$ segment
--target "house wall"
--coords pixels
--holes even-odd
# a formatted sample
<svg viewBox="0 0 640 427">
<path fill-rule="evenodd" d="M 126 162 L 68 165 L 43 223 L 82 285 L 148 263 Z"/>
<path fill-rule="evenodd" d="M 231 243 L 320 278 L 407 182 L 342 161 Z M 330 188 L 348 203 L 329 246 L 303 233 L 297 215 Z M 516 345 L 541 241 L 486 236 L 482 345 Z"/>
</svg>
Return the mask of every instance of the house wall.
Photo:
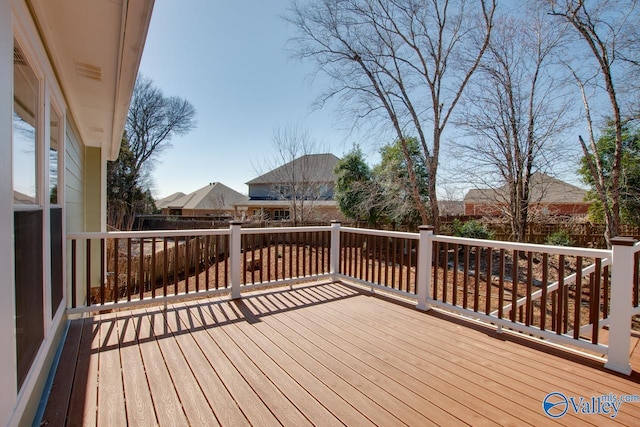
<svg viewBox="0 0 640 427">
<path fill-rule="evenodd" d="M 228 210 L 216 210 L 194 209 L 182 209 L 182 216 L 220 216 L 229 215 L 234 216 L 236 213 L 236 211 L 232 209 Z M 164 209 L 163 212 L 164 214 Z"/>
<path fill-rule="evenodd" d="M 257 184 L 255 185 L 249 185 L 249 198 L 252 200 L 268 200 L 273 199 L 273 189 L 271 185 L 261 184 Z"/>
<path fill-rule="evenodd" d="M 314 206 L 312 211 L 308 213 L 305 218 L 305 222 L 328 222 L 334 220 L 342 221 L 346 219 L 336 204 L 335 206 Z M 250 218 L 256 218 L 260 217 L 272 220 L 277 217 L 276 212 L 291 211 L 291 206 L 284 203 L 280 206 L 264 205 L 266 206 L 252 205 L 246 209 L 246 215 Z M 290 212 L 288 217 L 291 217 Z"/>
<path fill-rule="evenodd" d="M 249 187 L 249 198 L 252 200 L 279 200 L 280 198 L 276 197 L 276 186 L 271 184 L 250 184 Z M 319 195 L 318 200 L 332 200 L 334 197 L 334 183 L 327 183 L 325 188 L 323 192 Z"/>
<path fill-rule="evenodd" d="M 17 402 L 16 377 L 14 301 L 13 266 L 13 251 L 11 242 L 13 241 L 13 204 L 9 201 L 13 201 L 12 178 L 12 117 L 13 105 L 12 88 L 13 64 L 7 60 L 0 60 L 0 153 L 0 201 L 0 268 L 0 291 L 2 295 L 0 299 L 0 341 L 2 345 L 0 352 L 0 388 L 2 395 L 0 399 L 0 425 L 6 425 L 13 414 Z M 11 0 L 0 0 L 0 58 L 11 58 L 13 53 L 13 44 Z"/>
<path fill-rule="evenodd" d="M 85 197 L 84 173 L 85 169 L 85 152 L 84 147 L 79 141 L 77 137 L 77 133 L 69 123 L 65 133 L 65 190 L 66 224 L 67 232 L 79 232 L 84 231 Z"/>
<path fill-rule="evenodd" d="M 3 296 L 0 300 L 0 385 L 0 426 L 31 425 L 37 412 L 49 372 L 66 327 L 66 280 L 63 279 L 62 301 L 58 305 L 59 295 L 54 299 L 52 295 L 58 287 L 53 286 L 52 273 L 59 270 L 59 265 L 52 266 L 53 261 L 51 240 L 52 235 L 63 236 L 68 226 L 74 227 L 75 220 L 64 220 L 61 231 L 59 226 L 52 234 L 51 206 L 65 218 L 68 205 L 84 227 L 84 201 L 78 202 L 78 193 L 84 191 L 81 185 L 84 156 L 84 150 L 77 140 L 70 144 L 74 137 L 70 127 L 63 95 L 28 6 L 24 0 L 0 0 L 0 57 L 6 58 L 0 62 L 0 181 L 0 289 Z M 35 127 L 35 184 L 38 189 L 33 205 L 21 205 L 14 201 L 14 180 L 13 159 L 15 151 L 13 129 L 14 87 L 13 62 L 14 36 L 37 81 L 37 101 L 34 108 L 34 122 L 29 124 Z M 42 277 L 42 300 L 37 305 L 32 303 L 27 311 L 18 313 L 16 306 L 16 269 L 15 243 L 17 234 L 14 225 L 15 212 L 41 212 L 42 223 L 28 230 L 42 235 L 42 263 L 21 264 L 21 271 L 33 269 Z M 17 318 L 41 309 L 37 324 L 43 335 L 30 335 L 37 338 L 33 358 L 26 359 L 24 378 L 20 387 L 17 380 Z M 57 183 L 58 207 L 50 204 L 49 182 L 52 178 L 49 166 L 49 157 L 52 132 L 61 132 L 56 136 L 59 174 Z M 55 129 L 51 125 L 51 110 L 56 109 L 59 122 Z"/>
<path fill-rule="evenodd" d="M 85 208 L 88 202 L 85 197 L 85 188 L 89 188 L 86 182 L 85 172 L 87 168 L 86 159 L 86 148 L 80 141 L 77 131 L 69 119 L 66 129 L 65 136 L 65 202 L 66 214 L 65 221 L 66 231 L 71 233 L 87 231 L 85 218 L 87 212 Z M 85 272 L 85 245 L 79 245 L 76 250 L 76 272 Z M 66 246 L 66 271 L 71 272 L 72 268 L 71 246 Z M 85 298 L 85 286 L 80 286 L 76 291 L 76 300 L 82 302 Z M 67 306 L 71 306 L 71 295 L 67 296 Z M 70 283 L 72 278 L 67 275 L 67 282 Z M 82 278 L 77 276 L 77 282 L 81 283 Z"/>
</svg>

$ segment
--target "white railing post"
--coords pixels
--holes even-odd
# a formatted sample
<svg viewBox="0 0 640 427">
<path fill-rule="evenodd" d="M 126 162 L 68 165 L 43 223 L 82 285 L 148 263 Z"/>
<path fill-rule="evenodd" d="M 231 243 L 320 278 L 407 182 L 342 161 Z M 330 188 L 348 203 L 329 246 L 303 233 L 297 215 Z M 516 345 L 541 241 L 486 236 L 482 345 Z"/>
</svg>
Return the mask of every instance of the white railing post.
<svg viewBox="0 0 640 427">
<path fill-rule="evenodd" d="M 423 225 L 419 227 L 419 247 L 416 279 L 417 293 L 417 309 L 425 311 L 429 310 L 430 308 L 426 301 L 430 292 L 431 282 L 432 252 L 432 238 L 434 227 Z"/>
<path fill-rule="evenodd" d="M 332 276 L 333 280 L 337 279 L 336 275 L 340 273 L 340 229 L 341 225 L 340 221 L 332 220 L 331 223 L 331 231 L 330 264 L 330 275 Z"/>
<path fill-rule="evenodd" d="M 627 375 L 629 375 L 632 370 L 629 360 L 631 332 L 631 306 L 634 263 L 634 249 L 635 239 L 628 237 L 611 238 L 612 254 L 611 289 L 609 319 L 609 335 L 607 361 L 604 367 Z"/>
<path fill-rule="evenodd" d="M 241 298 L 240 291 L 241 263 L 241 229 L 242 221 L 230 221 L 230 228 L 231 233 L 230 238 L 230 259 L 229 257 L 230 265 L 230 272 L 229 283 L 231 290 L 231 299 L 237 299 Z"/>
</svg>

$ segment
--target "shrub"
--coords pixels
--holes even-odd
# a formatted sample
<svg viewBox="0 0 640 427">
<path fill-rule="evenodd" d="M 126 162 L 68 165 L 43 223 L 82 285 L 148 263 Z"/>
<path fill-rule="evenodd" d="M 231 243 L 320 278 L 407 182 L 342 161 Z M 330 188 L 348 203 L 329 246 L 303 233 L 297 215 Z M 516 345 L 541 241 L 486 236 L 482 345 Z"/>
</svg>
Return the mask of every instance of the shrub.
<svg viewBox="0 0 640 427">
<path fill-rule="evenodd" d="M 463 223 L 458 220 L 454 220 L 453 226 L 453 235 L 459 237 L 481 239 L 489 239 L 493 238 L 493 232 L 487 229 L 484 225 L 477 221 L 473 220 L 468 221 Z"/>
<path fill-rule="evenodd" d="M 573 241 L 568 231 L 566 230 L 559 230 L 547 236 L 546 243 L 547 245 L 562 246 L 572 246 L 574 242 Z"/>
</svg>

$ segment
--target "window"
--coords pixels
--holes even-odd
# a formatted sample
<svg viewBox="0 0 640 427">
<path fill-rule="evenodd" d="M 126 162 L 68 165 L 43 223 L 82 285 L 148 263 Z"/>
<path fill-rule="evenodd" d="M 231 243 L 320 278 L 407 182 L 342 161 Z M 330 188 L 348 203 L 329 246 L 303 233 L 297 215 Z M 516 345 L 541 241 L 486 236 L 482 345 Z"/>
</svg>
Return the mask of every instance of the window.
<svg viewBox="0 0 640 427">
<path fill-rule="evenodd" d="M 63 234 L 62 229 L 63 217 L 61 203 L 62 205 L 62 195 L 59 189 L 61 188 L 59 174 L 62 169 L 61 162 L 59 154 L 62 147 L 61 142 L 63 137 L 61 116 L 51 104 L 49 107 L 49 175 L 48 184 L 50 207 L 50 254 L 51 252 L 50 264 L 51 316 L 54 317 L 63 299 L 63 288 L 64 284 L 63 277 Z"/>
<path fill-rule="evenodd" d="M 62 137 L 61 130 L 61 119 L 54 107 L 50 106 L 50 137 L 49 160 L 49 198 L 52 205 L 60 204 L 58 192 L 59 184 L 59 179 L 60 157 L 59 159 L 60 142 Z"/>
<path fill-rule="evenodd" d="M 277 221 L 285 220 L 289 220 L 290 216 L 289 211 L 287 210 L 274 210 L 273 213 L 273 219 Z"/>
<path fill-rule="evenodd" d="M 43 211 L 39 203 L 38 178 L 38 140 L 40 133 L 38 127 L 38 120 L 40 104 L 39 93 L 39 81 L 18 43 L 14 38 L 14 77 L 13 152 L 14 226 L 15 317 L 18 389 L 21 387 L 44 339 L 44 308 L 43 285 L 44 281 L 43 266 Z"/>
<path fill-rule="evenodd" d="M 37 173 L 37 136 L 39 85 L 39 81 L 16 40 L 14 38 L 14 101 L 13 124 L 13 174 L 14 204 L 19 205 L 33 205 L 38 204 Z"/>
</svg>

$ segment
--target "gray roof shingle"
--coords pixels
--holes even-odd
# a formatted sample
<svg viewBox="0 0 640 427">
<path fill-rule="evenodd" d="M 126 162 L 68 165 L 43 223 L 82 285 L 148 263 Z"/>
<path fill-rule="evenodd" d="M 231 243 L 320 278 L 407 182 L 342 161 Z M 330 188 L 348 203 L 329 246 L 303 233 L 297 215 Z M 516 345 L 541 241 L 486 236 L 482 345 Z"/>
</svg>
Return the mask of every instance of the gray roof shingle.
<svg viewBox="0 0 640 427">
<path fill-rule="evenodd" d="M 218 182 L 214 182 L 191 193 L 175 199 L 167 203 L 165 207 L 177 209 L 212 210 L 212 209 L 229 210 L 233 209 L 233 205 L 243 202 L 249 198 L 236 191 Z"/>
<path fill-rule="evenodd" d="M 335 167 L 340 159 L 333 154 L 328 153 L 326 154 L 315 154 L 305 155 L 272 170 L 247 182 L 246 185 L 267 184 L 277 184 L 290 183 L 293 177 L 304 177 L 304 181 L 317 182 L 335 182 L 337 178 L 334 172 Z"/>
</svg>

